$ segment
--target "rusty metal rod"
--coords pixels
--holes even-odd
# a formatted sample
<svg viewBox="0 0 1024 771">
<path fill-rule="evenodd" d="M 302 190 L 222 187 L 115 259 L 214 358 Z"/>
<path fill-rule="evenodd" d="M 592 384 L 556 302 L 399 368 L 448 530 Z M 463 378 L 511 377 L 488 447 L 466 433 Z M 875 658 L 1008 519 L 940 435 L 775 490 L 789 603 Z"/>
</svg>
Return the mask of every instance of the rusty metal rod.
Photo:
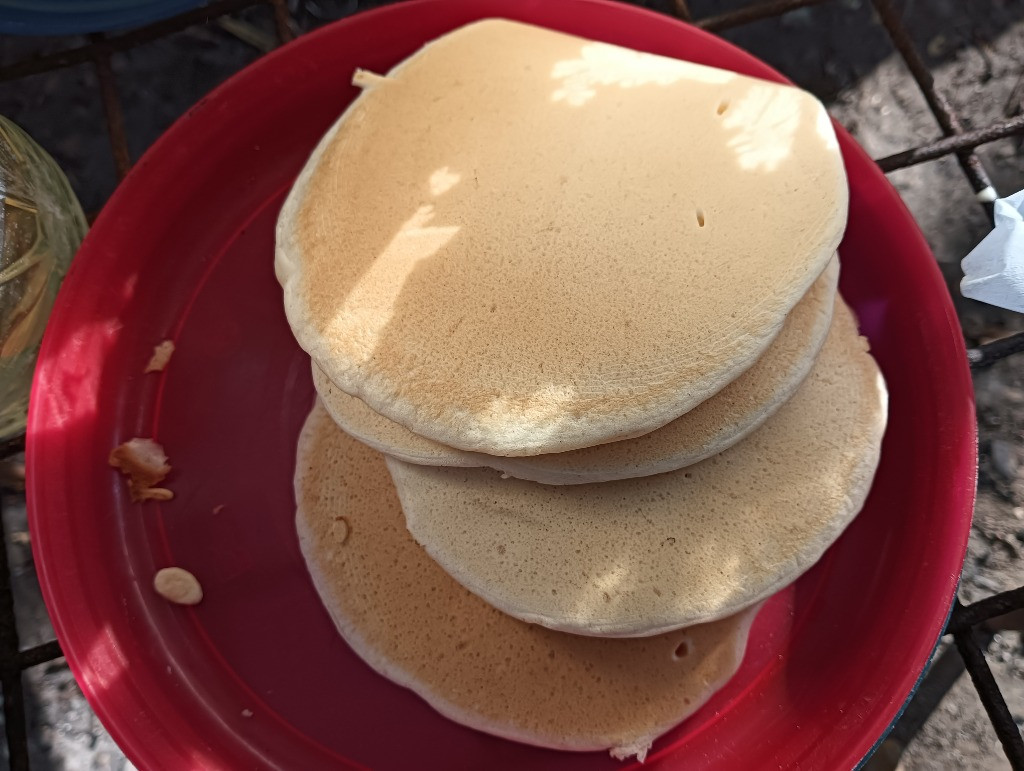
<svg viewBox="0 0 1024 771">
<path fill-rule="evenodd" d="M 688 21 L 692 21 L 692 15 L 688 6 L 687 0 L 674 0 L 672 8 L 673 14 L 678 18 Z"/>
<path fill-rule="evenodd" d="M 0 682 L 3 692 L 3 711 L 10 770 L 15 771 L 29 771 L 27 722 L 21 668 L 18 661 L 19 641 L 4 527 L 0 526 Z M 3 504 L 3 496 L 0 496 L 0 509 Z"/>
<path fill-rule="evenodd" d="M 955 610 L 947 627 L 947 632 L 956 633 L 966 630 L 987 620 L 1024 607 L 1024 586 L 1016 589 L 1002 592 L 966 606 L 959 607 Z"/>
<path fill-rule="evenodd" d="M 1024 741 L 1008 708 L 972 627 L 954 634 L 954 641 L 1000 742 L 1013 769 L 1024 769 Z"/>
<path fill-rule="evenodd" d="M 203 7 L 119 35 L 107 37 L 103 43 L 108 53 L 115 53 L 133 48 L 183 30 L 194 25 L 207 22 L 217 17 L 259 4 L 265 4 L 269 0 L 216 0 Z M 89 44 L 42 56 L 30 57 L 0 69 L 0 82 L 14 80 L 31 75 L 94 61 L 96 44 Z"/>
<path fill-rule="evenodd" d="M 981 369 L 987 367 L 1008 356 L 1014 354 L 1024 352 L 1024 332 L 1018 333 L 972 348 L 967 351 L 968 359 L 971 369 Z"/>
<path fill-rule="evenodd" d="M 890 0 L 872 0 L 874 7 L 891 40 L 907 66 L 944 134 L 948 136 L 965 133 L 963 127 L 953 108 L 943 94 L 936 89 L 933 77 L 921 58 Z M 977 195 L 992 189 L 992 184 L 978 157 L 969 149 L 957 150 L 957 159 Z"/>
<path fill-rule="evenodd" d="M 998 123 L 979 129 L 954 135 L 914 148 L 882 158 L 876 161 L 880 168 L 886 172 L 907 167 L 938 158 L 965 148 L 974 148 L 980 145 L 1017 134 L 1024 133 L 1024 114 L 1007 121 Z"/>
<path fill-rule="evenodd" d="M 828 0 L 769 0 L 769 2 L 757 3 L 736 10 L 705 18 L 697 21 L 696 26 L 705 30 L 715 32 L 749 23 L 770 17 L 777 16 L 799 8 L 822 4 Z"/>
<path fill-rule="evenodd" d="M 20 652 L 18 657 L 20 669 L 25 669 L 60 658 L 63 654 L 60 644 L 56 640 L 38 645 Z"/>
<path fill-rule="evenodd" d="M 295 39 L 295 35 L 291 27 L 291 20 L 288 8 L 285 0 L 270 0 L 273 10 L 275 27 L 280 43 L 285 44 Z"/>
<path fill-rule="evenodd" d="M 92 36 L 95 45 L 93 59 L 96 73 L 98 78 L 103 106 L 118 180 L 122 180 L 127 176 L 132 164 L 125 131 L 123 113 L 110 61 L 110 52 L 105 48 L 102 34 Z"/>
<path fill-rule="evenodd" d="M 0 459 L 4 459 L 17 454 L 25 450 L 25 434 L 22 433 L 4 441 L 0 442 Z"/>
</svg>

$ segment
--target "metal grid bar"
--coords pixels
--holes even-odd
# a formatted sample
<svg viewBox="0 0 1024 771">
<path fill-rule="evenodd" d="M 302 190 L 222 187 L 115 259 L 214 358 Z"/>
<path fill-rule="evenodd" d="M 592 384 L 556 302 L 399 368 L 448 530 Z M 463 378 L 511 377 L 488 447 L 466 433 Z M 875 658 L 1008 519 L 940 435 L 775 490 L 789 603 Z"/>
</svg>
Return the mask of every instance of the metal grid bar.
<svg viewBox="0 0 1024 771">
<path fill-rule="evenodd" d="M 104 36 L 95 34 L 91 53 L 98 79 L 118 181 L 122 181 L 127 176 L 132 164 L 125 134 L 123 114 L 110 59 L 111 53 Z"/>
<path fill-rule="evenodd" d="M 292 31 L 290 15 L 285 0 L 270 0 L 273 9 L 275 26 L 278 37 L 282 44 L 288 43 L 295 39 L 295 33 Z"/>
<path fill-rule="evenodd" d="M 707 31 L 718 32 L 760 20 L 778 16 L 799 8 L 822 4 L 829 0 L 770 0 L 766 2 L 757 3 L 729 12 L 695 21 L 696 26 Z"/>
<path fill-rule="evenodd" d="M 24 451 L 25 447 L 25 436 L 23 434 L 0 443 L 0 459 L 4 459 Z"/>
<path fill-rule="evenodd" d="M 692 21 L 692 15 L 690 11 L 686 0 L 674 0 L 672 10 L 675 16 L 685 21 Z"/>
<path fill-rule="evenodd" d="M 968 358 L 971 368 L 975 370 L 985 368 L 1013 354 L 1024 352 L 1024 333 L 1018 333 L 978 346 L 968 351 Z"/>
<path fill-rule="evenodd" d="M 871 0 L 884 27 L 920 89 L 930 109 L 946 136 L 952 136 L 964 133 L 962 123 L 943 94 L 936 89 L 933 77 L 914 46 L 909 34 L 890 0 Z M 996 197 L 990 180 L 979 159 L 969 146 L 956 150 L 956 157 L 980 201 L 988 203 Z"/>
<path fill-rule="evenodd" d="M 119 178 L 123 178 L 131 164 L 115 77 L 110 66 L 110 57 L 202 23 L 207 23 L 252 6 L 265 5 L 271 8 L 277 37 L 283 45 L 296 37 L 286 0 L 215 0 L 202 8 L 115 36 L 94 36 L 90 43 L 46 56 L 32 57 L 0 69 L 0 83 L 91 61 L 96 69 L 112 150 Z M 908 67 L 945 137 L 877 160 L 885 173 L 955 154 L 979 200 L 984 202 L 994 197 L 989 178 L 973 149 L 986 143 L 1024 133 L 1024 116 L 967 131 L 947 100 L 935 87 L 934 80 L 915 48 L 901 19 L 889 0 L 871 0 L 895 48 Z M 1024 609 L 1024 586 L 963 607 L 957 602 L 947 627 L 1013 768 L 1024 770 L 1024 744 L 984 656 L 991 637 L 988 624 L 1007 613 Z M 29 769 L 26 723 L 21 677 L 22 670 L 59 658 L 63 654 L 56 640 L 20 652 L 14 613 L 6 546 L 0 527 L 0 682 L 3 686 L 5 723 L 11 770 Z M 672 0 L 671 13 L 706 30 L 716 32 L 779 16 L 795 9 L 822 4 L 830 0 L 770 0 L 694 21 L 686 0 Z M 908 718 L 893 732 L 901 746 L 910 740 L 962 670 L 946 652 L 930 677 L 941 679 L 930 689 L 927 681 L 907 711 Z M 968 353 L 971 369 L 986 367 L 1010 355 L 1024 351 L 1024 332 L 971 349 Z M 0 460 L 24 450 L 24 436 L 0 444 Z M 922 705 L 921 695 L 930 693 L 931 702 Z"/>
<path fill-rule="evenodd" d="M 1011 715 L 986 659 L 973 627 L 969 627 L 953 634 L 954 641 L 1007 757 L 1014 769 L 1024 768 L 1024 741 Z"/>
<path fill-rule="evenodd" d="M 9 753 L 10 771 L 29 771 L 27 724 L 23 690 L 21 659 L 19 653 L 20 645 L 15 614 L 5 530 L 0 522 L 0 682 L 2 686 L 4 719 Z M 0 508 L 4 502 L 0 495 Z"/>
<path fill-rule="evenodd" d="M 58 642 L 54 640 L 19 652 L 18 657 L 19 666 L 23 670 L 54 660 L 63 656 L 63 653 Z"/>
<path fill-rule="evenodd" d="M 265 5 L 273 0 L 217 0 L 195 10 L 118 35 L 104 38 L 101 46 L 110 54 L 126 51 L 186 29 L 192 26 L 209 22 L 219 17 L 256 5 Z M 93 43 L 48 55 L 32 57 L 0 69 L 0 82 L 8 81 L 92 61 L 98 44 Z"/>
<path fill-rule="evenodd" d="M 975 148 L 984 144 L 1018 134 L 1024 133 L 1024 114 L 1002 123 L 998 123 L 979 129 L 950 136 L 916 148 L 891 155 L 877 160 L 879 167 L 886 173 L 935 159 L 965 149 Z"/>
<path fill-rule="evenodd" d="M 1024 586 L 1016 589 L 1003 592 L 984 599 L 967 606 L 962 606 L 958 604 L 947 627 L 947 632 L 956 633 L 981 624 L 1013 611 L 1024 608 Z"/>
</svg>

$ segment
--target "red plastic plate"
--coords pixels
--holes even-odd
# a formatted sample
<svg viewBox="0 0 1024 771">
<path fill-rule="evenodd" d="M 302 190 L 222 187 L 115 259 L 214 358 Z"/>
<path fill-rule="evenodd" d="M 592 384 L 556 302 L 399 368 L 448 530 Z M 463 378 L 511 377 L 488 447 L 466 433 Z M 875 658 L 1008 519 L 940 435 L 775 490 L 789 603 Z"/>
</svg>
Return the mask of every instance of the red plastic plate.
<svg viewBox="0 0 1024 771">
<path fill-rule="evenodd" d="M 245 69 L 195 107 L 150 150 L 103 210 L 65 281 L 40 355 L 30 419 L 28 457 L 33 544 L 44 594 L 67 659 L 94 709 L 133 762 L 144 768 L 381 768 L 622 768 L 603 753 L 572 754 L 527 747 L 459 727 L 361 663 L 338 637 L 305 572 L 293 527 L 292 475 L 297 434 L 313 397 L 308 362 L 288 331 L 272 266 L 274 222 L 282 199 L 315 142 L 357 93 L 348 81 L 355 66 L 384 71 L 430 39 L 481 16 L 503 16 L 778 81 L 779 74 L 715 37 L 651 12 L 597 0 L 421 0 L 364 13 L 308 35 Z M 839 133 L 853 191 L 841 289 L 858 313 L 891 389 L 891 418 L 876 482 L 864 512 L 815 568 L 768 604 L 756 624 L 740 674 L 700 712 L 656 743 L 648 768 L 838 768 L 855 766 L 890 725 L 923 669 L 944 625 L 964 554 L 974 493 L 976 454 L 972 392 L 957 320 L 931 254 L 895 191 L 845 133 Z M 156 436 L 172 458 L 174 501 L 134 505 L 106 459 L 111 448 L 132 436 Z M 207 599 L 194 609 L 172 606 L 150 589 L 154 570 L 169 564 L 184 566 L 200 577 Z M 155 343 L 172 338 L 178 347 L 165 373 L 141 374 Z"/>
</svg>

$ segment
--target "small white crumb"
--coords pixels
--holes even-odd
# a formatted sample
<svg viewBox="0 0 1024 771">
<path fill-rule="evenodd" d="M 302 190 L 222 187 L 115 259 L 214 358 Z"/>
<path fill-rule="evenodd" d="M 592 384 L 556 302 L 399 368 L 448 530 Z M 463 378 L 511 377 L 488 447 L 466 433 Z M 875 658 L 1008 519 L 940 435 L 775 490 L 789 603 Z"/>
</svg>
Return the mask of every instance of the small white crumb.
<svg viewBox="0 0 1024 771">
<path fill-rule="evenodd" d="M 352 84 L 362 89 L 370 88 L 380 84 L 388 82 L 389 78 L 358 67 L 354 72 L 352 78 Z"/>
<path fill-rule="evenodd" d="M 154 578 L 153 585 L 158 594 L 168 600 L 177 604 L 188 605 L 197 605 L 203 598 L 203 592 L 198 580 L 190 572 L 178 567 L 168 567 L 158 571 Z"/>
<path fill-rule="evenodd" d="M 145 369 L 144 373 L 158 372 L 163 370 L 169 361 L 175 349 L 174 343 L 170 340 L 165 340 L 153 348 L 154 352 Z"/>
<path fill-rule="evenodd" d="M 249 718 L 253 716 L 253 711 L 249 709 L 244 709 L 241 711 L 241 715 L 246 718 Z"/>
</svg>

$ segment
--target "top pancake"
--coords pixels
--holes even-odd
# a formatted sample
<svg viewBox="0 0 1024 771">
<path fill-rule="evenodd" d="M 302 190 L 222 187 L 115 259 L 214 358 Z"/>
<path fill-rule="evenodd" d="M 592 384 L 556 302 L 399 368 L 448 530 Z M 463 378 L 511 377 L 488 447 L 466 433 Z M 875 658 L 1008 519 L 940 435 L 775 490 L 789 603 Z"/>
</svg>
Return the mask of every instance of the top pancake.
<svg viewBox="0 0 1024 771">
<path fill-rule="evenodd" d="M 286 312 L 295 336 L 333 383 L 392 420 L 445 445 L 497 455 L 528 455 L 569 450 L 651 432 L 709 398 L 753 364 L 831 257 L 846 225 L 847 187 L 836 140 L 823 106 L 803 91 L 671 59 L 653 56 L 508 21 L 488 20 L 464 27 L 433 42 L 383 77 L 360 76 L 363 92 L 319 144 L 284 205 L 278 224 L 275 270 L 284 288 Z"/>
</svg>

